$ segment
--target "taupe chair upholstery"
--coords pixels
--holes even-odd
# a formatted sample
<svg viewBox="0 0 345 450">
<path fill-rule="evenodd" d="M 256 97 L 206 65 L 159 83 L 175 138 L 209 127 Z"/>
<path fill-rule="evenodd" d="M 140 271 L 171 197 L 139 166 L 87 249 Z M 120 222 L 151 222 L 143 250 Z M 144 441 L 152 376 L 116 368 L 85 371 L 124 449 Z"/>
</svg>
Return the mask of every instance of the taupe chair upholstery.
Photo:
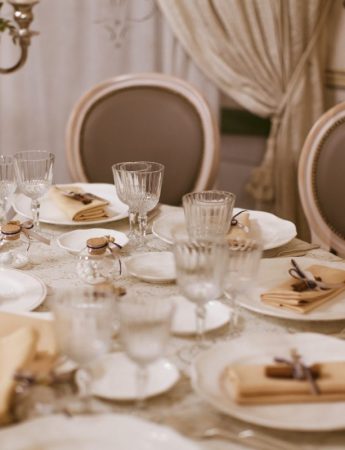
<svg viewBox="0 0 345 450">
<path fill-rule="evenodd" d="M 102 182 L 113 183 L 113 177 L 111 167 L 115 162 L 149 160 L 159 162 L 165 165 L 161 202 L 173 205 L 180 205 L 182 195 L 190 191 L 207 189 L 213 186 L 219 162 L 219 133 L 209 108 L 202 96 L 190 85 L 182 80 L 161 74 L 152 73 L 121 76 L 107 80 L 95 86 L 78 101 L 73 110 L 67 127 L 66 146 L 69 169 L 74 181 Z"/>
<path fill-rule="evenodd" d="M 304 144 L 299 163 L 299 191 L 303 208 L 311 231 L 312 241 L 319 244 L 324 248 L 331 249 L 341 256 L 345 257 L 345 125 L 345 102 L 335 106 L 320 117 L 311 130 Z"/>
</svg>

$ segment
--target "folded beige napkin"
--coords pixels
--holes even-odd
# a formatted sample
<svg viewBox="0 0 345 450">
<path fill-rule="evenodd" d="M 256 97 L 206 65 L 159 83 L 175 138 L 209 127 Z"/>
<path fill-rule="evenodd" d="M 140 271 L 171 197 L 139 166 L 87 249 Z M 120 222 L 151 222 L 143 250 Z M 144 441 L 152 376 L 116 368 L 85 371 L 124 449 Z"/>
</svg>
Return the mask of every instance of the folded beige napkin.
<svg viewBox="0 0 345 450">
<path fill-rule="evenodd" d="M 106 207 L 109 203 L 106 199 L 98 198 L 89 198 L 90 202 L 85 204 L 80 200 L 78 198 L 78 194 L 86 195 L 87 193 L 80 188 L 73 185 L 60 185 L 58 186 L 52 186 L 49 191 L 49 195 L 59 209 L 64 212 L 69 219 L 79 222 L 84 221 L 89 221 L 101 219 L 108 216 L 106 209 Z M 73 198 L 73 194 L 77 194 L 77 198 Z"/>
<path fill-rule="evenodd" d="M 271 378 L 266 375 L 266 365 L 232 365 L 227 367 L 221 377 L 220 381 L 226 395 L 230 395 L 233 400 L 240 404 L 268 404 L 283 403 L 316 402 L 341 401 L 345 400 L 345 361 L 337 362 L 325 362 L 317 364 L 320 374 L 316 381 L 320 391 L 320 395 L 313 394 L 310 387 L 310 383 L 306 380 L 298 380 L 291 378 Z"/>
<path fill-rule="evenodd" d="M 53 320 L 42 319 L 6 312 L 0 312 L 0 338 L 4 337 L 23 327 L 28 327 L 34 330 L 37 335 L 37 344 L 36 346 L 37 352 L 53 355 L 57 354 L 57 346 L 53 324 Z"/>
<path fill-rule="evenodd" d="M 5 423 L 11 420 L 9 409 L 15 385 L 14 374 L 27 373 L 37 378 L 37 380 L 46 380 L 51 372 L 56 362 L 57 352 L 57 344 L 52 320 L 40 319 L 12 313 L 0 312 L 0 423 Z"/>
<path fill-rule="evenodd" d="M 261 294 L 261 300 L 265 303 L 280 308 L 286 309 L 300 313 L 306 313 L 316 308 L 335 297 L 345 289 L 345 271 L 321 265 L 314 265 L 307 268 L 304 272 L 311 272 L 316 278 L 320 278 L 323 282 L 328 284 L 344 283 L 342 287 L 333 288 L 326 290 L 310 290 L 298 291 L 294 290 L 293 285 L 299 281 L 292 277 L 278 286 L 273 288 L 268 291 Z"/>
<path fill-rule="evenodd" d="M 235 220 L 237 221 L 237 224 L 231 226 L 229 233 L 227 235 L 227 239 L 229 243 L 240 240 L 248 238 L 251 230 L 250 225 L 251 225 L 249 212 L 244 211 L 236 216 Z"/>
<path fill-rule="evenodd" d="M 0 339 L 0 423 L 6 423 L 10 420 L 9 409 L 13 392 L 15 387 L 14 375 L 34 358 L 36 351 L 37 334 L 31 327 L 24 327 L 18 329 L 12 333 Z"/>
</svg>

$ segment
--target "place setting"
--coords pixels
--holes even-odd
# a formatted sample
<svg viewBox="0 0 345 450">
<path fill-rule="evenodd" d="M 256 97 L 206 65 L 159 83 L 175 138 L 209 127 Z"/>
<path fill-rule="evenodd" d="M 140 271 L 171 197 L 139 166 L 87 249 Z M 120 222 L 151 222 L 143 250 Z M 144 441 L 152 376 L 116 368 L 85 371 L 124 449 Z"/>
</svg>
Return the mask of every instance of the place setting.
<svg viewBox="0 0 345 450">
<path fill-rule="evenodd" d="M 318 259 L 307 257 L 289 258 L 262 259 L 258 270 L 256 286 L 248 295 L 239 297 L 239 304 L 244 308 L 257 313 L 269 316 L 298 321 L 322 322 L 345 320 L 345 264 L 341 261 L 322 261 Z"/>
</svg>

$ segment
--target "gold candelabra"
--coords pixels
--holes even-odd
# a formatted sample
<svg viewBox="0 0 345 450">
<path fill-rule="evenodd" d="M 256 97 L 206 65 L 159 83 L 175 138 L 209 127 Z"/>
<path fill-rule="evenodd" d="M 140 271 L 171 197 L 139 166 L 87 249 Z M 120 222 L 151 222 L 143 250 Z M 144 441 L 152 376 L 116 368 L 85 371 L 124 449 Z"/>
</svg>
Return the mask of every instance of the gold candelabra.
<svg viewBox="0 0 345 450">
<path fill-rule="evenodd" d="M 7 0 L 13 6 L 13 18 L 17 25 L 12 31 L 11 33 L 14 43 L 18 43 L 20 47 L 20 55 L 18 61 L 13 66 L 6 68 L 0 68 L 0 74 L 7 74 L 15 71 L 24 65 L 27 59 L 28 53 L 28 48 L 31 42 L 31 37 L 39 33 L 30 30 L 30 25 L 34 17 L 32 10 L 34 6 L 38 3 L 38 0 Z"/>
</svg>

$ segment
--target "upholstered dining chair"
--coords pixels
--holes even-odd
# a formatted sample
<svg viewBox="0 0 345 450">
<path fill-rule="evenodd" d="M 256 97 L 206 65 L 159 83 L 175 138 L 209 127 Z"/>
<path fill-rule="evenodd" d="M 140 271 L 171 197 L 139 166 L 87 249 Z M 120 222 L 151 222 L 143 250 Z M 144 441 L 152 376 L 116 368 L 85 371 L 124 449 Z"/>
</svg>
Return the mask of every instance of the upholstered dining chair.
<svg viewBox="0 0 345 450">
<path fill-rule="evenodd" d="M 114 183 L 111 167 L 115 162 L 149 160 L 159 162 L 165 165 L 165 171 L 161 199 L 163 203 L 174 205 L 180 204 L 182 195 L 190 191 L 207 189 L 213 186 L 219 161 L 219 134 L 215 121 L 205 100 L 195 88 L 181 79 L 156 73 L 119 76 L 103 81 L 84 94 L 74 107 L 67 126 L 66 142 L 67 160 L 73 181 Z"/>
<path fill-rule="evenodd" d="M 345 257 L 345 101 L 335 106 L 322 115 L 314 125 L 308 135 L 302 150 L 299 162 L 298 184 L 301 201 L 311 231 L 312 241 L 327 249 L 331 250 L 341 256 Z"/>
</svg>

